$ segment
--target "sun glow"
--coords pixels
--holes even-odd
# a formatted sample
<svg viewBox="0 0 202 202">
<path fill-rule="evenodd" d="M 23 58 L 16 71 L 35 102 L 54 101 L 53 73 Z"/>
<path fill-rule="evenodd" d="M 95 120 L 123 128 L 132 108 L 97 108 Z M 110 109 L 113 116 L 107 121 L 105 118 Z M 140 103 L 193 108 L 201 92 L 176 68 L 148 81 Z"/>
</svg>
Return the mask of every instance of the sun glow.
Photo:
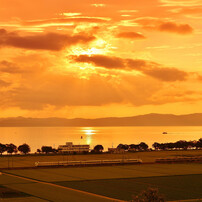
<svg viewBox="0 0 202 202">
<path fill-rule="evenodd" d="M 92 137 L 95 133 L 96 135 L 96 130 L 94 130 L 90 128 L 85 128 L 81 130 L 82 131 L 80 132 L 85 134 L 84 140 L 85 139 L 86 144 L 91 144 L 92 142 Z M 83 139 L 83 136 L 82 137 Z"/>
<path fill-rule="evenodd" d="M 99 49 L 93 47 L 88 49 L 84 49 L 80 47 L 73 49 L 72 52 L 73 54 L 78 56 L 81 55 L 90 55 L 103 54 L 103 50 Z"/>
<path fill-rule="evenodd" d="M 86 139 L 86 144 L 90 145 L 92 141 L 91 135 L 90 137 L 89 135 Z"/>
<path fill-rule="evenodd" d="M 94 135 L 96 131 L 92 129 L 84 129 L 83 128 L 82 133 L 83 131 L 86 136 L 90 136 Z"/>
</svg>

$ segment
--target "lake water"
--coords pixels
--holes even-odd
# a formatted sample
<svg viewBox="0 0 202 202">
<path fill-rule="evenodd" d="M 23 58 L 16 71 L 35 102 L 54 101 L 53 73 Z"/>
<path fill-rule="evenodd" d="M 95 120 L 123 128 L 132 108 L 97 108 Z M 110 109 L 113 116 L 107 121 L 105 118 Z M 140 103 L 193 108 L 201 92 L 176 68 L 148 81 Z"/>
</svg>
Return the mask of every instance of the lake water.
<svg viewBox="0 0 202 202">
<path fill-rule="evenodd" d="M 91 149 L 98 144 L 102 144 L 106 150 L 110 147 L 116 147 L 119 143 L 126 144 L 138 144 L 141 142 L 146 142 L 150 146 L 155 142 L 172 142 L 180 140 L 197 140 L 202 137 L 202 127 L 175 127 L 163 126 L 158 127 L 153 127 L 0 127 L 0 143 L 6 144 L 7 143 L 12 143 L 18 146 L 21 144 L 26 143 L 30 145 L 32 153 L 36 152 L 36 150 L 42 146 L 51 146 L 57 148 L 59 144 L 60 146 L 68 142 L 72 142 L 75 144 L 90 144 Z M 169 134 L 161 134 L 164 130 Z"/>
</svg>

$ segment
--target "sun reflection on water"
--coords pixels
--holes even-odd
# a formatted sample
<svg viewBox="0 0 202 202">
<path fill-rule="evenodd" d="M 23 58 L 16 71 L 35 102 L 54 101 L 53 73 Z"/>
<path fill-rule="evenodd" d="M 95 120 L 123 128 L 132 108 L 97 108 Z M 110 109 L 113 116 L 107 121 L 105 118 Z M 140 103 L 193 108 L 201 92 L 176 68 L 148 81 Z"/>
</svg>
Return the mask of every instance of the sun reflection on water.
<svg viewBox="0 0 202 202">
<path fill-rule="evenodd" d="M 92 142 L 92 137 L 95 133 L 96 135 L 96 130 L 95 130 L 91 128 L 84 128 L 81 130 L 81 134 L 82 134 L 86 135 L 84 137 L 82 135 L 82 138 L 84 138 L 85 142 L 85 143 L 90 145 Z"/>
</svg>

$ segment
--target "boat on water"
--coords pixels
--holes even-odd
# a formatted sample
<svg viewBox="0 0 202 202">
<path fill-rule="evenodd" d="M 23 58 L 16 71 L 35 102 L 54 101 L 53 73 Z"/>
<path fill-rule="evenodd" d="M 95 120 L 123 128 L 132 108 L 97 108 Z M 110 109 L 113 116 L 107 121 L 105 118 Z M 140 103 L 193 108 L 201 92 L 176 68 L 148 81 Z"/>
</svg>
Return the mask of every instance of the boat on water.
<svg viewBox="0 0 202 202">
<path fill-rule="evenodd" d="M 169 134 L 167 132 L 163 132 L 162 134 Z"/>
</svg>

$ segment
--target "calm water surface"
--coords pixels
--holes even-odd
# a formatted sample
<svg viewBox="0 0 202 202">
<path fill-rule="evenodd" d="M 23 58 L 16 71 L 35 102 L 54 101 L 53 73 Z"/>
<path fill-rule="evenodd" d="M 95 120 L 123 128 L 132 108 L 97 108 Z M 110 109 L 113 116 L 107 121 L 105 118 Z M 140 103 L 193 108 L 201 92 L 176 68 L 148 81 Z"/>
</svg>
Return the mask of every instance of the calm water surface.
<svg viewBox="0 0 202 202">
<path fill-rule="evenodd" d="M 58 146 L 67 142 L 72 142 L 75 144 L 90 144 L 91 149 L 98 144 L 102 144 L 106 151 L 110 147 L 116 147 L 119 143 L 128 144 L 137 144 L 141 142 L 146 142 L 150 146 L 155 142 L 170 142 L 180 140 L 197 140 L 202 137 L 202 127 L 172 127 L 164 126 L 166 127 L 159 126 L 161 127 L 0 127 L 0 143 L 13 143 L 18 146 L 21 144 L 25 143 L 29 144 L 33 153 L 39 148 L 44 145 L 53 147 L 57 148 Z M 169 134 L 162 134 L 163 131 L 167 131 Z"/>
</svg>

